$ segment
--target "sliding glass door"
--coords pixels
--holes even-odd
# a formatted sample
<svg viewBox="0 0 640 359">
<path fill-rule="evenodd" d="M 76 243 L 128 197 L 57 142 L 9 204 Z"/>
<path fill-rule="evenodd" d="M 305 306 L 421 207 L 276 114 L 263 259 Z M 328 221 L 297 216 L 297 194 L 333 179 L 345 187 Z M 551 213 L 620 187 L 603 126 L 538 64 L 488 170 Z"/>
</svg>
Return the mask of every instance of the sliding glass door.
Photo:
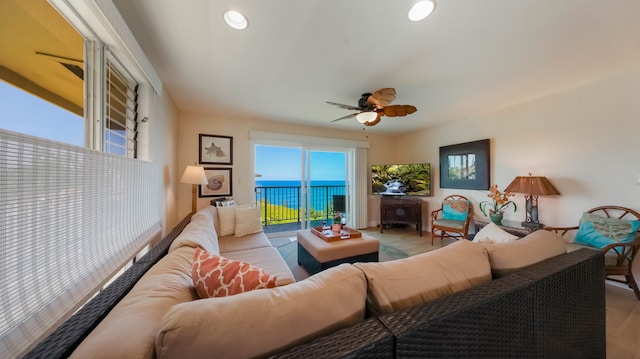
<svg viewBox="0 0 640 359">
<path fill-rule="evenodd" d="M 349 162 L 350 152 L 346 150 L 335 150 L 317 149 L 293 144 L 289 146 L 279 145 L 255 144 L 256 202 L 262 207 L 262 220 L 266 233 L 293 231 L 320 225 L 322 221 L 330 220 L 336 203 L 340 212 L 347 212 L 349 187 Z"/>
</svg>

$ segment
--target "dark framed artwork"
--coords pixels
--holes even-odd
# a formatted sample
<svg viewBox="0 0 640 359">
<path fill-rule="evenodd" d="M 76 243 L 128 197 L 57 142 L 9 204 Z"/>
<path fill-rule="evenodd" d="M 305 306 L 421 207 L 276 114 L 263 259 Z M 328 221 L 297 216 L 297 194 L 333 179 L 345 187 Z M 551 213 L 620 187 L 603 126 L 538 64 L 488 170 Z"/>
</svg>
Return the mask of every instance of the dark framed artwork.
<svg viewBox="0 0 640 359">
<path fill-rule="evenodd" d="M 232 168 L 204 168 L 208 183 L 207 185 L 199 185 L 199 197 L 213 197 L 232 196 Z"/>
<path fill-rule="evenodd" d="M 465 189 L 488 190 L 490 185 L 490 139 L 486 139 L 476 141 L 440 147 L 439 157 L 440 159 L 440 188 L 446 188 Z"/>
<path fill-rule="evenodd" d="M 229 136 L 225 136 L 204 134 L 199 134 L 199 163 L 204 164 L 212 164 L 233 165 L 233 137 Z"/>
</svg>

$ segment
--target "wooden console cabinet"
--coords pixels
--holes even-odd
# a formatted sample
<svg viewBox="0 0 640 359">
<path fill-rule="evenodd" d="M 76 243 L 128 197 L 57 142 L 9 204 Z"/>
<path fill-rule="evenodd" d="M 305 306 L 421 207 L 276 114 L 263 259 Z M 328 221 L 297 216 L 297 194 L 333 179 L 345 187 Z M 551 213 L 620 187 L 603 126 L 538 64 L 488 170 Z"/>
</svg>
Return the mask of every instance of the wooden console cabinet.
<svg viewBox="0 0 640 359">
<path fill-rule="evenodd" d="M 380 202 L 380 233 L 382 233 L 385 226 L 391 224 L 398 223 L 415 225 L 416 229 L 420 236 L 422 236 L 422 206 L 423 202 L 421 198 L 402 196 L 386 196 L 382 195 Z"/>
</svg>

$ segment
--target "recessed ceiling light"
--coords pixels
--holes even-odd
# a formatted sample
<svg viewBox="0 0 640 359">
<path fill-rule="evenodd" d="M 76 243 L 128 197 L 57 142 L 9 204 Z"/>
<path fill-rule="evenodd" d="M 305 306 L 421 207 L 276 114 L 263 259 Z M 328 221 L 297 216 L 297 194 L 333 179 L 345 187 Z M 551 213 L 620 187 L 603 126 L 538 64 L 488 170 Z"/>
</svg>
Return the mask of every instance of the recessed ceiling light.
<svg viewBox="0 0 640 359">
<path fill-rule="evenodd" d="M 411 21 L 415 21 L 415 22 L 423 20 L 431 14 L 435 8 L 436 4 L 436 0 L 427 0 L 423 1 L 419 1 L 409 10 L 408 17 Z"/>
<path fill-rule="evenodd" d="M 230 10 L 224 13 L 224 18 L 225 22 L 231 27 L 238 30 L 242 30 L 247 28 L 248 24 L 247 18 L 243 14 L 238 11 L 234 10 Z"/>
</svg>

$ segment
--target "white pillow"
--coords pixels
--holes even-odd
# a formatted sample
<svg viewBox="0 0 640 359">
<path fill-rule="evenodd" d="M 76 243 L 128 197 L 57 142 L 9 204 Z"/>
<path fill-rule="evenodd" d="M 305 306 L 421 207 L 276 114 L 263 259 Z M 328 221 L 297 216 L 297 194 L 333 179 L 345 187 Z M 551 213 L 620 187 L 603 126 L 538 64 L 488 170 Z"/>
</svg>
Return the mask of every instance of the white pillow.
<svg viewBox="0 0 640 359">
<path fill-rule="evenodd" d="M 220 228 L 220 231 L 219 235 L 222 236 L 233 235 L 235 228 L 235 206 L 228 207 L 218 207 L 217 209 Z"/>
<path fill-rule="evenodd" d="M 239 205 L 224 207 L 216 207 L 218 215 L 220 230 L 219 236 L 222 237 L 223 236 L 234 235 L 235 231 L 236 215 L 236 209 L 248 208 L 253 207 L 248 204 L 242 204 L 244 205 Z"/>
<path fill-rule="evenodd" d="M 238 237 L 244 236 L 250 234 L 258 233 L 263 231 L 261 220 L 261 211 L 260 207 L 252 207 L 248 208 L 236 207 L 235 212 L 235 236 Z"/>
<path fill-rule="evenodd" d="M 494 244 L 505 243 L 513 241 L 518 240 L 519 237 L 505 231 L 493 222 L 488 222 L 490 223 L 485 226 L 477 233 L 475 235 L 472 242 L 481 243 L 485 243 Z"/>
</svg>

